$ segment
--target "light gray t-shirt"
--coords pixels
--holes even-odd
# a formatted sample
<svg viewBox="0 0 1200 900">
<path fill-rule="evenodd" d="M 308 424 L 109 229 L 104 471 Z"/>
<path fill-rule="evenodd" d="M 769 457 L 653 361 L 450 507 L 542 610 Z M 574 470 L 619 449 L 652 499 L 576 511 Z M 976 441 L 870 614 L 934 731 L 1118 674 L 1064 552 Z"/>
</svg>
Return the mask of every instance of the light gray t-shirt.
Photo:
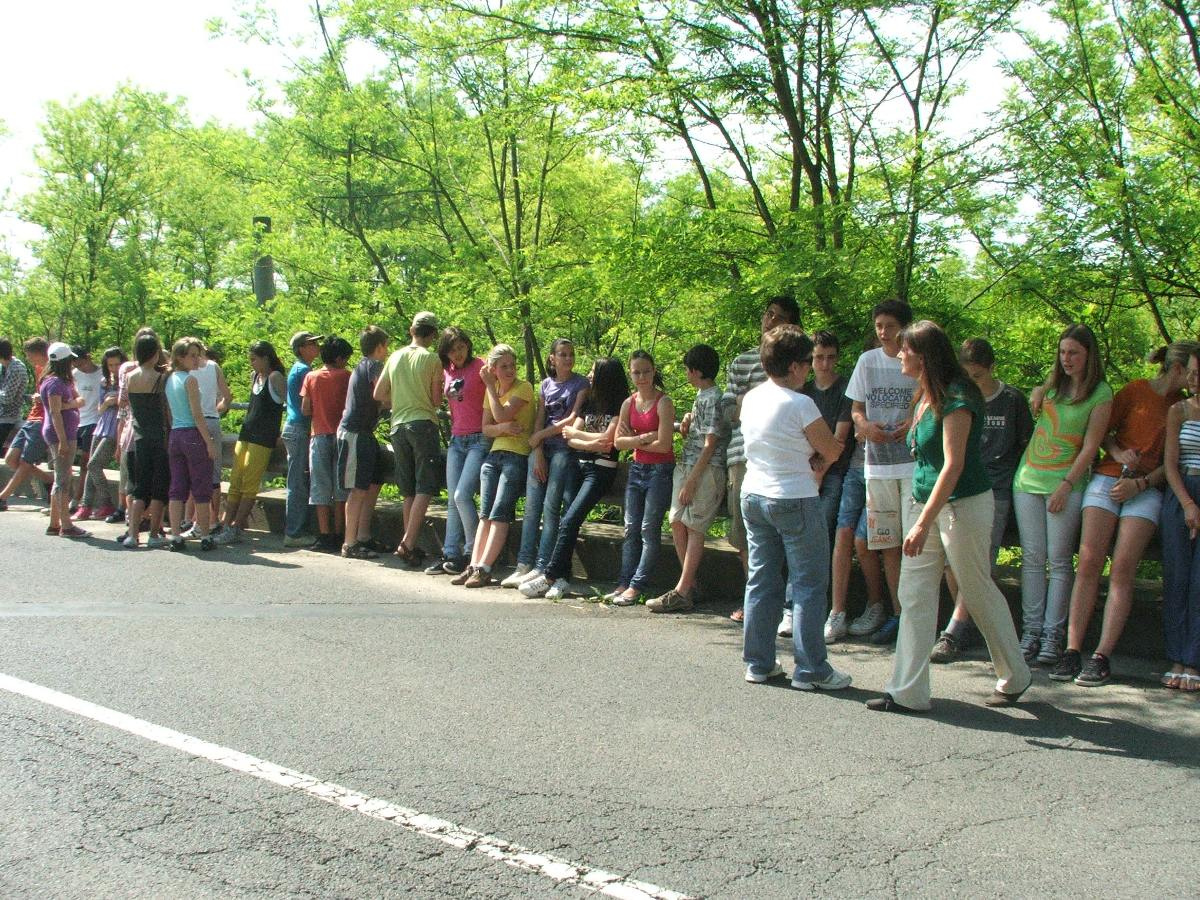
<svg viewBox="0 0 1200 900">
<path fill-rule="evenodd" d="M 717 446 L 709 462 L 709 466 L 724 469 L 726 465 L 726 450 L 730 435 L 730 427 L 724 416 L 722 392 L 715 384 L 698 392 L 692 407 L 692 416 L 690 428 L 682 449 L 682 462 L 686 465 L 693 466 L 698 461 L 704 449 L 705 439 L 708 434 L 715 434 L 717 438 Z"/>
<path fill-rule="evenodd" d="M 916 380 L 902 374 L 900 360 L 887 355 L 881 347 L 862 353 L 857 362 L 846 390 L 846 396 L 855 401 L 864 403 L 866 416 L 870 421 L 880 423 L 886 428 L 898 425 L 908 419 L 914 392 L 917 386 Z M 888 443 L 867 442 L 866 452 L 865 478 L 873 479 L 911 478 L 915 465 L 905 440 Z"/>
</svg>

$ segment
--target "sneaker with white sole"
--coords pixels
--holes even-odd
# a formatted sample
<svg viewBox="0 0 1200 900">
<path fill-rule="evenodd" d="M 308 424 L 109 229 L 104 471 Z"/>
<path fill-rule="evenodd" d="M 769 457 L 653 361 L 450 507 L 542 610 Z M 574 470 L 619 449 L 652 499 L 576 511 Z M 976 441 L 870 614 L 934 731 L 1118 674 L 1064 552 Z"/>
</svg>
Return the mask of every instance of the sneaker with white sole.
<svg viewBox="0 0 1200 900">
<path fill-rule="evenodd" d="M 653 613 L 681 612 L 691 610 L 694 605 L 691 597 L 672 588 L 662 595 L 648 600 L 646 604 L 646 609 Z"/>
<path fill-rule="evenodd" d="M 864 636 L 874 633 L 886 622 L 888 615 L 882 604 L 870 604 L 861 615 L 850 623 L 847 629 L 848 634 L 854 636 Z"/>
<path fill-rule="evenodd" d="M 852 683 L 852 675 L 833 669 L 828 677 L 820 680 L 810 681 L 800 680 L 793 678 L 790 685 L 795 689 L 804 691 L 823 690 L 832 691 L 848 688 Z"/>
<path fill-rule="evenodd" d="M 500 586 L 504 588 L 517 588 L 531 571 L 531 567 L 524 564 L 518 564 L 512 573 L 500 582 Z"/>
<path fill-rule="evenodd" d="M 557 601 L 563 599 L 569 587 L 569 580 L 562 578 L 556 579 L 543 596 L 546 600 Z"/>
<path fill-rule="evenodd" d="M 240 529 L 234 527 L 230 527 L 224 529 L 219 533 L 214 536 L 210 536 L 215 545 L 226 545 L 234 543 L 240 540 Z"/>
<path fill-rule="evenodd" d="M 750 683 L 757 684 L 762 684 L 773 678 L 781 676 L 785 673 L 782 663 L 777 659 L 775 665 L 769 673 L 763 674 L 755 673 L 751 667 L 747 666 L 745 676 L 745 680 Z"/>
<path fill-rule="evenodd" d="M 847 629 L 846 616 L 845 612 L 839 612 L 835 613 L 831 612 L 824 626 L 824 639 L 826 643 L 834 643 L 843 638 L 847 635 Z"/>
<path fill-rule="evenodd" d="M 793 633 L 793 611 L 789 609 L 784 611 L 782 619 L 777 630 L 777 635 L 781 637 L 791 637 Z"/>
<path fill-rule="evenodd" d="M 535 598 L 544 596 L 551 586 L 551 581 L 544 575 L 540 574 L 535 578 L 530 579 L 521 583 L 518 588 L 521 594 L 530 598 Z"/>
</svg>

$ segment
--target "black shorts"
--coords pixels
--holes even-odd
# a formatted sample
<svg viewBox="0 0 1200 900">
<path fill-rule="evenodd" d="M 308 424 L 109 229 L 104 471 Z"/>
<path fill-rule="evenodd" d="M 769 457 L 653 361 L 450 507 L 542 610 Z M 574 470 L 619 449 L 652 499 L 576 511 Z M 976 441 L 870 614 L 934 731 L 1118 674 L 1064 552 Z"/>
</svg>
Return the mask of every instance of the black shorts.
<svg viewBox="0 0 1200 900">
<path fill-rule="evenodd" d="M 373 486 L 385 484 L 393 474 L 391 456 L 371 434 L 362 434 L 355 432 L 339 432 L 337 442 L 338 483 L 347 490 L 367 490 Z"/>
<path fill-rule="evenodd" d="M 391 437 L 395 458 L 395 480 L 401 495 L 406 498 L 418 494 L 432 495 L 439 489 L 444 472 L 444 464 L 441 456 L 440 435 L 436 424 L 429 420 L 419 420 L 394 426 Z"/>
</svg>

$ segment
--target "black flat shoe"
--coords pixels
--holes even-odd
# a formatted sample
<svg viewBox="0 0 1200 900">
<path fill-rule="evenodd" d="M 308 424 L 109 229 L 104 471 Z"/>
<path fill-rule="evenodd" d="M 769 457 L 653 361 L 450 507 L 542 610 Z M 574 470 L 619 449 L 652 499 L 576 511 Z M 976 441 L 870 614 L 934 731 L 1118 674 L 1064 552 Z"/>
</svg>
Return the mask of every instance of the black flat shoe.
<svg viewBox="0 0 1200 900">
<path fill-rule="evenodd" d="M 873 711 L 894 712 L 899 713 L 920 714 L 922 711 L 903 706 L 894 700 L 890 694 L 884 693 L 881 697 L 872 699 L 866 702 L 867 709 Z"/>
<path fill-rule="evenodd" d="M 996 689 L 984 702 L 985 706 L 993 708 L 1001 708 L 1015 706 L 1022 696 L 1029 688 L 1032 684 L 1032 679 L 1030 685 L 1018 692 L 1014 693 L 1005 693 Z"/>
</svg>

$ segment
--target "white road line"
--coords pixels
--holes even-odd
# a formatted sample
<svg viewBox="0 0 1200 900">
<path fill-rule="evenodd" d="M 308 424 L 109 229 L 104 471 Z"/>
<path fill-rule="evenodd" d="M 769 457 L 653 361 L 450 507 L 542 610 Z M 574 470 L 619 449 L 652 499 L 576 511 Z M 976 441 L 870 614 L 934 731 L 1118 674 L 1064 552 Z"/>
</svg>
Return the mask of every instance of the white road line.
<svg viewBox="0 0 1200 900">
<path fill-rule="evenodd" d="M 690 900 L 689 896 L 583 864 L 540 853 L 495 836 L 489 835 L 322 780 L 225 747 L 220 746 L 54 690 L 0 673 L 0 688 L 126 732 L 280 786 L 302 792 L 346 810 L 391 823 L 407 831 L 426 836 L 460 850 L 479 853 L 495 861 L 542 876 L 562 884 L 573 885 L 622 900 Z"/>
</svg>

